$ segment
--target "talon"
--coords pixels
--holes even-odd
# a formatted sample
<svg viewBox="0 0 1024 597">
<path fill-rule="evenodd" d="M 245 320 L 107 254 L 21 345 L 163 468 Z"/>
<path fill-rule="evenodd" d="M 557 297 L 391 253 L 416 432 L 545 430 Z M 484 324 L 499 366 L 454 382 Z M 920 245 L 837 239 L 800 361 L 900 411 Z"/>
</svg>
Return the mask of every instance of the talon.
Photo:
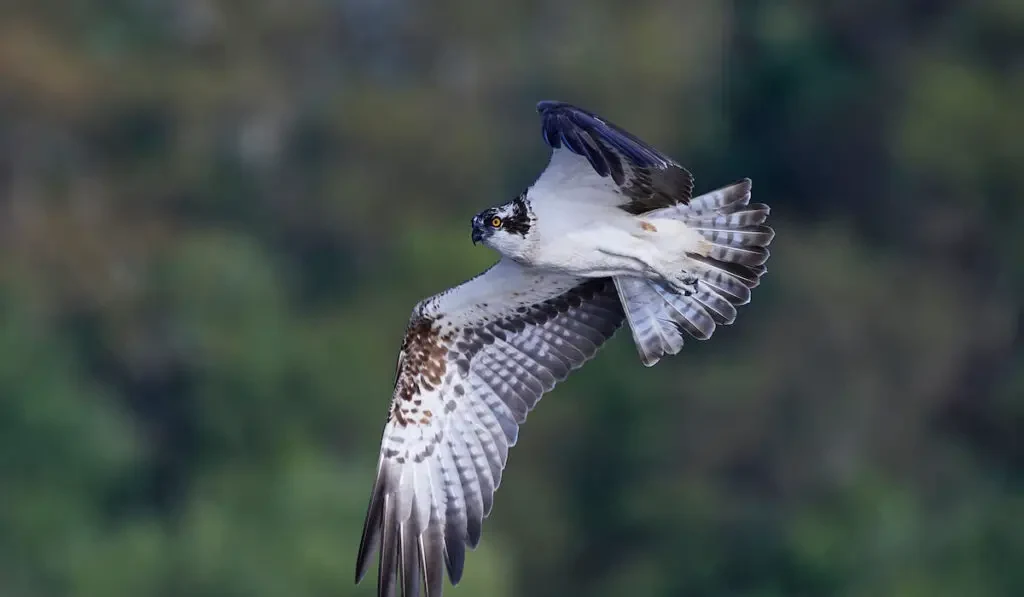
<svg viewBox="0 0 1024 597">
<path fill-rule="evenodd" d="M 698 289 L 698 278 L 691 274 L 687 274 L 682 278 L 683 290 L 683 295 L 689 297 L 696 293 Z"/>
</svg>

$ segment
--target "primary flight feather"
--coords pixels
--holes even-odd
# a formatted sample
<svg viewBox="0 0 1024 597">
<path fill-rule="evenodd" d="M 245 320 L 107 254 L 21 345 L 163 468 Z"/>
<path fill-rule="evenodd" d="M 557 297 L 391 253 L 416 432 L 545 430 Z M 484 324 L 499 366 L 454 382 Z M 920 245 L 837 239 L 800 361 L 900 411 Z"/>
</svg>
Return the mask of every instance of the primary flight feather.
<svg viewBox="0 0 1024 597">
<path fill-rule="evenodd" d="M 693 198 L 693 177 L 686 169 L 633 135 L 590 112 L 562 102 L 539 102 L 543 138 L 552 150 L 550 163 L 531 187 L 514 200 L 474 216 L 471 237 L 501 254 L 498 263 L 471 280 L 416 304 L 399 355 L 394 394 L 384 431 L 379 461 L 356 563 L 356 582 L 364 577 L 374 552 L 378 553 L 378 595 L 440 596 L 445 570 L 453 586 L 462 578 L 466 549 L 475 548 L 519 427 L 544 393 L 588 361 L 626 320 L 643 363 L 649 366 L 681 349 L 686 335 L 707 340 L 718 325 L 731 324 L 763 276 L 774 231 L 764 224 L 770 208 L 750 202 L 751 183 L 748 179 Z"/>
</svg>

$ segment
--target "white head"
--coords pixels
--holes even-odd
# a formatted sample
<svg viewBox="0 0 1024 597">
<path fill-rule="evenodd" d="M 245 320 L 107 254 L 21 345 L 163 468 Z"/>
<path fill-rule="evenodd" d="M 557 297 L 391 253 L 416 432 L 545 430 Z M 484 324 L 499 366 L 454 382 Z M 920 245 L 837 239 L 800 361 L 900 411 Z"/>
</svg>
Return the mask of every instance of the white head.
<svg viewBox="0 0 1024 597">
<path fill-rule="evenodd" d="M 500 206 L 486 209 L 475 216 L 472 221 L 472 239 L 474 244 L 480 242 L 503 255 L 513 259 L 523 258 L 528 247 L 535 218 L 529 204 L 523 194 L 515 199 Z"/>
</svg>

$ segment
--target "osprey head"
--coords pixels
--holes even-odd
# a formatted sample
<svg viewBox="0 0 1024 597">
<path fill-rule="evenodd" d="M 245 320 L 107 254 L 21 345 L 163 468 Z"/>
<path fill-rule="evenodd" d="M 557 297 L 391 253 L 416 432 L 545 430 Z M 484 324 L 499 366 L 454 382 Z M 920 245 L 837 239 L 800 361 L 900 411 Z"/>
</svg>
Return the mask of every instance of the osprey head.
<svg viewBox="0 0 1024 597">
<path fill-rule="evenodd" d="M 472 221 L 472 240 L 474 244 L 480 242 L 504 255 L 513 258 L 520 257 L 527 247 L 527 240 L 534 221 L 534 216 L 523 194 L 514 200 L 497 207 L 489 208 L 477 214 Z"/>
</svg>

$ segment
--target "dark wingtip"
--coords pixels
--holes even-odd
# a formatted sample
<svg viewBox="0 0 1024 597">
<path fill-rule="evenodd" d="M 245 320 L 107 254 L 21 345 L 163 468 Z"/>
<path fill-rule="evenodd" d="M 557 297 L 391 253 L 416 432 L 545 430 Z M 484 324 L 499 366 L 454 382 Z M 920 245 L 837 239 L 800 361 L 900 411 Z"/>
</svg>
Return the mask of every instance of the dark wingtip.
<svg viewBox="0 0 1024 597">
<path fill-rule="evenodd" d="M 565 102 L 550 100 L 542 100 L 535 105 L 541 115 L 543 136 L 548 145 L 557 150 L 564 143 L 574 153 L 587 159 L 602 177 L 621 170 L 621 165 L 611 170 L 603 162 L 608 159 L 615 161 L 611 151 L 618 152 L 639 166 L 663 166 L 673 161 L 632 134 L 593 112 Z M 588 151 L 590 143 L 578 142 L 582 135 L 597 147 L 597 151 Z"/>
<path fill-rule="evenodd" d="M 355 575 L 355 584 L 359 584 L 368 570 L 370 557 L 378 549 L 381 537 L 384 501 L 383 478 L 378 470 L 378 475 L 373 488 L 366 515 L 361 539 L 356 560 Z"/>
<path fill-rule="evenodd" d="M 540 100 L 536 105 L 536 109 L 538 113 L 543 113 L 549 110 L 568 105 L 563 102 L 558 101 L 554 100 Z"/>
<path fill-rule="evenodd" d="M 462 577 L 465 563 L 466 551 L 466 547 L 462 535 L 450 526 L 445 528 L 444 533 L 444 561 L 452 586 L 456 586 L 460 581 Z"/>
<path fill-rule="evenodd" d="M 537 112 L 541 114 L 551 111 L 562 111 L 573 112 L 592 117 L 598 117 L 593 113 L 572 103 L 556 100 L 542 100 L 537 102 L 536 107 Z"/>
</svg>

